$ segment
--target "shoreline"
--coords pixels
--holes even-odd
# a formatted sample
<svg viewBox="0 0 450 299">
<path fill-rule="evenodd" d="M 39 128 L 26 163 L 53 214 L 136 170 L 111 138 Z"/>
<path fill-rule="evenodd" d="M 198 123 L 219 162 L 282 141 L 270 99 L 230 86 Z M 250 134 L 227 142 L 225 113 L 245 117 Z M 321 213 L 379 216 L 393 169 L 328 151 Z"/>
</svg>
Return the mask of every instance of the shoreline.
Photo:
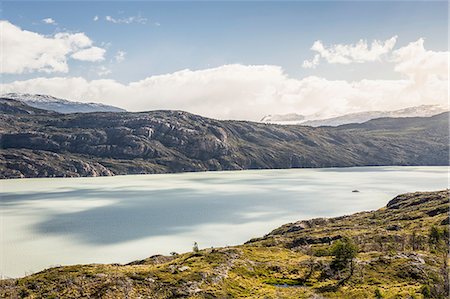
<svg viewBox="0 0 450 299">
<path fill-rule="evenodd" d="M 149 175 L 153 176 L 164 175 L 180 175 L 193 174 L 202 173 L 200 174 L 209 173 L 222 173 L 226 174 L 231 173 L 251 172 L 256 171 L 278 171 L 301 170 L 330 170 L 351 169 L 372 168 L 395 167 L 407 168 L 418 167 L 446 167 L 450 168 L 450 164 L 446 165 L 367 165 L 345 166 L 317 167 L 307 167 L 285 168 L 269 168 L 247 169 L 235 170 L 237 169 L 223 170 L 203 170 L 195 171 L 173 172 L 151 173 L 121 174 L 111 175 L 89 176 L 65 176 L 43 177 L 28 177 L 0 178 L 0 182 L 5 181 L 15 180 L 44 179 L 73 179 L 96 178 L 104 178 L 132 176 L 142 176 Z"/>
</svg>

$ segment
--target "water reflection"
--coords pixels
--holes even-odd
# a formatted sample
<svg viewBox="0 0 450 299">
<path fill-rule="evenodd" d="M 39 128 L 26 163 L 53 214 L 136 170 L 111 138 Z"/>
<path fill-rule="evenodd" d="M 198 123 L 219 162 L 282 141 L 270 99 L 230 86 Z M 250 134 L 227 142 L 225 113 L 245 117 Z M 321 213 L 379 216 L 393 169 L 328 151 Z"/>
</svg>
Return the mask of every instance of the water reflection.
<svg viewBox="0 0 450 299">
<path fill-rule="evenodd" d="M 121 191 L 110 191 L 96 192 L 96 198 L 119 199 L 114 204 L 77 212 L 56 215 L 39 224 L 36 228 L 38 233 L 70 234 L 80 238 L 85 242 L 96 243 L 111 243 L 122 242 L 152 236 L 174 234 L 190 230 L 192 227 L 208 223 L 238 224 L 249 220 L 242 211 L 270 211 L 270 214 L 264 213 L 257 217 L 253 217 L 254 221 L 287 212 L 283 207 L 288 205 L 290 197 L 273 201 L 273 195 L 261 193 L 242 195 L 238 198 L 230 194 L 211 194 L 185 189 L 168 190 L 134 192 L 129 190 Z M 80 196 L 86 196 L 90 193 L 85 194 L 81 191 Z"/>
</svg>

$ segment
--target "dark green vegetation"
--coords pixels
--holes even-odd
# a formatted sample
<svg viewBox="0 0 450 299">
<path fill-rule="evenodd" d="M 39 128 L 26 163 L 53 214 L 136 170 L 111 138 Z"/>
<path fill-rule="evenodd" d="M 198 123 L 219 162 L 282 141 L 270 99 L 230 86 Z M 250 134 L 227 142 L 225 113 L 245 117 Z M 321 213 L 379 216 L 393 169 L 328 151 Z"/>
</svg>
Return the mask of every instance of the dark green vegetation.
<svg viewBox="0 0 450 299">
<path fill-rule="evenodd" d="M 96 113 L 60 114 L 30 107 L 14 100 L 0 99 L 0 178 L 31 177 L 95 176 L 121 174 L 158 173 L 193 171 L 275 168 L 366 166 L 373 165 L 448 165 L 448 113 L 426 118 L 387 118 L 374 120 L 361 124 L 316 128 L 300 126 L 284 126 L 238 121 L 218 121 L 179 111 L 157 111 L 137 113 Z"/>
<path fill-rule="evenodd" d="M 328 219 L 316 219 L 287 224 L 258 239 L 254 239 L 241 246 L 202 250 L 169 256 L 155 256 L 125 265 L 81 265 L 52 268 L 24 278 L 0 281 L 0 297 L 5 298 L 448 298 L 448 222 L 449 200 L 448 191 L 404 194 L 396 197 L 384 208 L 375 211 Z"/>
</svg>

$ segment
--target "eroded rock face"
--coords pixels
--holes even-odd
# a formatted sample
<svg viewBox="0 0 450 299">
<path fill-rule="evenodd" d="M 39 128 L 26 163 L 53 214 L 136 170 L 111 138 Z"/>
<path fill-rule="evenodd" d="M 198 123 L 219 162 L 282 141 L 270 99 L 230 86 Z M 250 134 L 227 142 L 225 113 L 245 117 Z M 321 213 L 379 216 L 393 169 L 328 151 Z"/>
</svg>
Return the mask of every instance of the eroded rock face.
<svg viewBox="0 0 450 299">
<path fill-rule="evenodd" d="M 56 153 L 37 151 L 38 152 L 30 151 L 12 151 L 6 154 L 0 152 L 0 168 L 5 171 L 1 171 L 0 178 L 13 178 L 36 177 L 74 177 L 97 176 L 111 176 L 115 174 L 103 165 L 94 161 L 82 160 L 71 156 L 67 157 Z"/>
<path fill-rule="evenodd" d="M 366 165 L 448 165 L 448 137 L 447 133 L 448 115 L 442 115 L 424 119 L 397 119 L 333 128 L 314 128 L 298 126 L 284 126 L 235 121 L 220 121 L 206 118 L 180 111 L 159 111 L 136 113 L 108 113 L 60 114 L 32 108 L 12 100 L 0 100 L 0 153 L 1 177 L 33 177 L 46 175 L 53 176 L 84 176 L 141 173 L 160 173 L 190 171 L 314 167 L 332 167 Z M 58 154 L 58 159 L 42 159 L 53 153 Z"/>
</svg>

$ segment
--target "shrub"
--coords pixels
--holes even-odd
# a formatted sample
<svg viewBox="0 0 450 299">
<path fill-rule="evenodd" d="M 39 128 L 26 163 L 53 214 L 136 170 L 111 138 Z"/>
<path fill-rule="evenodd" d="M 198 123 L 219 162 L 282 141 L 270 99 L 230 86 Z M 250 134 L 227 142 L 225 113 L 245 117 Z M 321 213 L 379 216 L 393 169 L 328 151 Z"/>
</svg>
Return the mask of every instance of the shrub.
<svg viewBox="0 0 450 299">
<path fill-rule="evenodd" d="M 441 240 L 443 234 L 442 234 L 441 230 L 437 227 L 433 225 L 430 229 L 429 236 L 429 241 L 430 245 L 435 245 L 435 246 L 439 244 Z"/>
<path fill-rule="evenodd" d="M 374 293 L 376 299 L 380 299 L 384 297 L 383 296 L 380 290 L 377 288 Z"/>
<path fill-rule="evenodd" d="M 432 297 L 430 287 L 427 285 L 423 285 L 421 289 L 421 293 L 424 297 L 425 298 L 430 298 Z"/>
<path fill-rule="evenodd" d="M 330 253 L 329 249 L 325 248 L 319 248 L 313 251 L 313 255 L 317 257 L 328 256 L 330 255 Z"/>
<path fill-rule="evenodd" d="M 349 264 L 351 264 L 353 260 L 357 255 L 358 251 L 357 247 L 350 238 L 345 237 L 337 241 L 335 241 L 330 251 L 334 257 L 330 265 L 332 269 L 337 270 L 341 270 L 347 268 Z"/>
</svg>

